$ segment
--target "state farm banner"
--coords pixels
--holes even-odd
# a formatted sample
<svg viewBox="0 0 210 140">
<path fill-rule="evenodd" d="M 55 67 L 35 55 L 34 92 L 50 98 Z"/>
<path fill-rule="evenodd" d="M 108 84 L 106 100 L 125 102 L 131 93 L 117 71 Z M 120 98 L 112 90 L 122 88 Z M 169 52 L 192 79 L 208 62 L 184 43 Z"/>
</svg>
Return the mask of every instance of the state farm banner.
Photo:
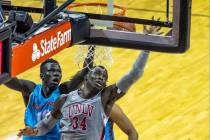
<svg viewBox="0 0 210 140">
<path fill-rule="evenodd" d="M 71 46 L 71 24 L 69 21 L 65 21 L 48 29 L 45 31 L 37 34 L 27 40 L 21 44 L 12 47 L 12 60 L 11 75 L 12 77 L 17 75 L 40 63 L 47 59 L 47 58 L 51 57 L 67 47 Z"/>
</svg>

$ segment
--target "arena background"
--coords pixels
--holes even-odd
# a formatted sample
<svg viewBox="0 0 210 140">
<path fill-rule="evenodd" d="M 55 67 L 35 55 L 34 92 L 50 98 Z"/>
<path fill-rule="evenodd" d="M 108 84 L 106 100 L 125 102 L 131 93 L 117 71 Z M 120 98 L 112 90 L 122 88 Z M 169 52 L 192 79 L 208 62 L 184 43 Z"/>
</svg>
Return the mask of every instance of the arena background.
<svg viewBox="0 0 210 140">
<path fill-rule="evenodd" d="M 209 0 L 193 0 L 192 8 L 191 39 L 191 47 L 189 51 L 184 54 L 174 54 L 152 53 L 143 77 L 132 87 L 127 95 L 117 102 L 132 121 L 139 133 L 139 140 L 209 140 L 209 134 L 209 77 L 210 79 L 209 70 L 209 29 L 210 25 L 209 16 Z M 0 86 L 0 139 L 10 139 L 14 138 L 20 128 L 24 127 L 23 120 L 24 110 L 24 106 L 21 94 L 8 89 L 3 86 Z M 113 83 L 121 77 L 129 68 L 137 56 L 139 51 L 122 49 L 114 49 L 113 53 L 114 57 L 114 65 L 109 71 L 109 84 Z M 74 54 L 77 47 L 74 47 L 63 51 L 54 57 L 56 59 L 61 63 L 63 71 L 63 81 L 69 79 L 78 69 L 73 62 Z M 128 2 L 126 6 L 135 8 L 136 5 L 143 9 L 158 10 L 154 15 L 164 17 L 165 13 L 157 12 L 163 10 L 160 6 L 166 0 L 133 0 Z M 36 67 L 27 71 L 19 76 L 21 78 L 29 79 L 39 83 L 40 82 L 39 73 L 39 66 Z M 41 2 L 36 0 L 12 0 L 12 4 L 17 5 L 41 7 Z M 128 15 L 141 15 L 151 17 L 155 13 L 150 11 L 133 11 L 128 11 Z M 116 140 L 125 140 L 127 139 L 125 134 L 115 127 Z M 39 18 L 38 14 L 35 18 Z"/>
</svg>

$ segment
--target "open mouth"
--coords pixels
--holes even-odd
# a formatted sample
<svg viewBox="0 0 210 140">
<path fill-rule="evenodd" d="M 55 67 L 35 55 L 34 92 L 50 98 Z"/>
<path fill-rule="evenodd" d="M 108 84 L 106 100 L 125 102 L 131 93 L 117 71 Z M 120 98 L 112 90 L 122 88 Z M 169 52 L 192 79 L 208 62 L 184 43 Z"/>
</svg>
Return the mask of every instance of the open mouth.
<svg viewBox="0 0 210 140">
<path fill-rule="evenodd" d="M 103 86 L 103 81 L 99 79 L 96 80 L 96 85 L 100 87 Z"/>
<path fill-rule="evenodd" d="M 97 82 L 96 81 L 96 85 L 100 87 L 102 86 L 102 84 Z"/>
<path fill-rule="evenodd" d="M 52 80 L 53 84 L 59 84 L 59 79 L 56 78 Z"/>
</svg>

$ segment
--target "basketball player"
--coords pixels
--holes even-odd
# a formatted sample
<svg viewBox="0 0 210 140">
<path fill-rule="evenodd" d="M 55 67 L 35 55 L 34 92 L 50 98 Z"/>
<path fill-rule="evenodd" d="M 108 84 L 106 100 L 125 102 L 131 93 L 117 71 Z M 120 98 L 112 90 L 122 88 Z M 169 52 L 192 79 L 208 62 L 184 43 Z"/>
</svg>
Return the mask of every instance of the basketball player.
<svg viewBox="0 0 210 140">
<path fill-rule="evenodd" d="M 56 90 L 56 93 L 51 92 L 43 92 L 47 94 L 46 97 L 41 96 L 40 92 L 32 93 L 30 101 L 28 106 L 28 103 L 30 95 L 35 87 L 35 83 L 31 82 L 31 81 L 14 78 L 13 77 L 10 81 L 5 84 L 8 87 L 15 90 L 22 92 L 22 94 L 25 104 L 27 107 L 25 114 L 25 124 L 29 126 L 33 126 L 31 123 L 35 124 L 41 120 L 43 119 L 43 118 L 46 114 L 48 112 L 53 108 L 48 106 L 53 103 L 56 98 L 60 96 L 59 90 Z M 128 119 L 124 121 L 124 125 L 123 126 L 122 121 L 119 125 L 115 118 L 128 118 L 124 115 L 126 114 L 118 113 L 120 109 L 114 109 L 117 107 L 114 107 L 112 112 L 111 118 L 113 118 L 108 124 L 113 125 L 113 120 L 119 126 L 121 130 L 122 130 L 130 137 L 134 135 L 135 137 L 136 133 L 136 132 L 134 128 L 129 126 L 132 126 L 131 122 Z M 62 93 L 68 93 L 68 91 L 72 91 L 73 90 L 82 82 L 84 78 L 81 78 L 85 75 L 85 71 L 83 74 L 76 74 L 71 82 L 72 87 L 71 85 L 67 87 L 66 83 L 68 83 L 68 82 L 61 84 L 59 88 L 64 92 Z M 57 126 L 45 136 L 37 137 L 23 137 L 24 140 L 33 139 L 60 139 L 60 138 L 58 130 L 59 130 L 58 126 Z M 41 68 L 41 75 L 46 72 L 42 72 L 46 64 L 48 68 L 48 63 L 54 63 L 56 66 L 57 64 L 56 69 L 61 72 L 58 62 L 52 59 L 49 59 L 42 63 Z M 108 133 L 113 131 L 112 128 L 107 125 L 106 130 L 106 140 L 112 136 L 113 136 L 113 134 L 111 135 Z M 46 105 L 43 109 L 39 109 L 42 106 L 35 105 L 34 102 L 41 102 L 41 104 L 45 104 Z M 50 81 L 51 83 L 53 78 L 51 76 L 48 82 L 43 80 L 44 83 L 48 83 L 45 85 L 50 85 Z M 41 90 L 41 86 L 40 84 L 37 90 Z M 37 117 L 30 115 L 34 113 L 35 112 L 35 113 Z M 50 65 L 49 71 L 53 70 Z M 81 77 L 78 79 L 81 79 L 77 82 L 78 78 L 75 77 Z M 88 66 L 92 68 L 92 64 Z M 48 99 L 47 96 L 52 96 Z M 86 67 L 86 64 L 84 64 L 84 67 Z M 60 78 L 58 77 L 57 79 L 61 79 L 61 76 Z M 46 89 L 43 85 L 43 89 Z M 55 99 L 51 99 L 49 99 L 53 97 Z M 39 111 L 33 111 L 37 110 L 38 108 Z M 36 99 L 35 100 L 36 97 L 40 97 Z"/>
<path fill-rule="evenodd" d="M 57 101 L 55 102 L 53 110 L 40 122 L 38 124 L 35 128 L 26 126 L 28 127 L 21 129 L 19 135 L 40 136 L 45 134 L 54 127 L 58 120 L 60 120 L 61 128 L 61 140 L 96 140 L 103 139 L 105 130 L 104 128 L 113 105 L 115 101 L 124 96 L 133 83 L 135 83 L 143 74 L 144 68 L 148 58 L 150 52 L 143 51 L 138 57 L 131 70 L 116 83 L 106 87 L 108 76 L 107 70 L 102 66 L 96 66 L 92 68 L 85 77 L 84 84 L 78 89 L 69 93 L 70 94 L 61 95 Z"/>
<path fill-rule="evenodd" d="M 53 104 L 60 95 L 61 94 L 69 93 L 69 92 L 74 90 L 77 89 L 84 80 L 84 76 L 86 75 L 88 71 L 88 67 L 92 67 L 92 63 L 90 63 L 92 59 L 93 56 L 89 57 L 89 53 L 84 63 L 84 69 L 76 74 L 72 79 L 63 83 L 59 85 L 60 81 L 61 81 L 62 75 L 61 69 L 59 64 L 56 60 L 52 59 L 48 59 L 40 65 L 40 77 L 42 81 L 42 84 L 37 84 L 32 81 L 15 78 L 13 78 L 5 84 L 8 87 L 14 90 L 21 92 L 23 97 L 26 108 L 24 122 L 25 120 L 25 125 L 28 126 L 35 127 L 35 125 L 45 117 L 45 115 L 53 109 Z M 60 140 L 59 126 L 57 123 L 54 128 L 48 133 L 47 134 L 42 136 L 28 137 L 23 137 L 24 140 Z M 93 48 L 89 50 L 89 51 L 91 55 L 93 50 L 94 52 L 94 47 L 90 47 Z M 29 99 L 30 96 L 30 101 Z"/>
</svg>

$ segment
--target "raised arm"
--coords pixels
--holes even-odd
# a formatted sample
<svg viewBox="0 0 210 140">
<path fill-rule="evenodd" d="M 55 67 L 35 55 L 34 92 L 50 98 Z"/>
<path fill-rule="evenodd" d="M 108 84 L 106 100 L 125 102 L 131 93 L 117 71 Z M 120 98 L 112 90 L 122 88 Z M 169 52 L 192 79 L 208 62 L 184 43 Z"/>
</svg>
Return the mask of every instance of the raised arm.
<svg viewBox="0 0 210 140">
<path fill-rule="evenodd" d="M 110 113 L 110 117 L 113 122 L 117 124 L 117 125 L 123 132 L 127 134 L 128 138 L 128 140 L 138 140 L 138 134 L 136 130 L 131 122 L 128 118 L 124 113 L 120 107 L 118 105 L 114 104 L 112 108 Z"/>
<path fill-rule="evenodd" d="M 65 101 L 67 97 L 66 95 L 61 95 L 56 101 L 54 104 L 53 109 L 48 115 L 46 115 L 44 119 L 38 123 L 36 127 L 34 128 L 27 126 L 24 128 L 19 130 L 21 131 L 18 134 L 18 136 L 26 135 L 27 136 L 40 136 L 44 135 L 50 131 L 55 125 L 59 119 L 60 119 L 62 115 L 60 109 L 61 111 L 61 108 L 65 102 Z"/>
<path fill-rule="evenodd" d="M 116 100 L 122 97 L 128 90 L 132 85 L 134 83 L 139 79 L 140 79 L 143 74 L 144 70 L 144 68 L 148 59 L 150 51 L 142 51 L 142 53 L 140 53 L 138 57 L 130 71 L 124 76 L 114 85 L 111 86 L 112 91 L 110 96 L 108 102 L 109 103 L 113 104 L 115 100 Z M 146 34 L 154 34 L 159 35 L 163 33 L 164 32 L 160 32 L 161 27 L 157 26 L 149 26 L 147 29 L 147 26 L 143 25 L 143 32 Z M 152 17 L 152 20 L 154 20 L 154 17 Z M 160 18 L 157 19 L 160 20 Z"/>
<path fill-rule="evenodd" d="M 140 53 L 138 57 L 130 71 L 124 76 L 115 84 L 108 87 L 107 88 L 103 93 L 102 98 L 102 102 L 107 115 L 109 115 L 111 109 L 115 101 L 124 96 L 130 87 L 139 79 L 140 79 L 143 74 L 145 66 L 149 56 L 150 51 L 142 51 L 142 53 Z M 159 35 L 163 33 L 161 32 L 160 31 L 161 27 L 157 26 L 149 26 L 149 28 L 147 28 L 144 24 L 143 28 L 143 32 L 146 34 L 154 34 Z M 154 17 L 152 17 L 152 20 L 154 20 Z M 160 20 L 160 18 L 157 19 Z"/>
<path fill-rule="evenodd" d="M 88 73 L 89 69 L 91 69 L 93 66 L 93 62 L 95 50 L 95 46 L 90 45 L 89 47 L 87 56 L 83 64 L 83 69 L 75 74 L 70 80 L 63 83 L 59 86 L 59 88 L 62 94 L 66 94 L 72 91 L 77 89 L 82 83 L 84 80 L 85 75 Z"/>
<path fill-rule="evenodd" d="M 112 107 L 116 100 L 117 100 L 123 96 L 125 95 L 128 90 L 143 74 L 145 66 L 149 56 L 149 52 L 143 51 L 139 54 L 139 55 L 137 59 L 133 65 L 133 66 L 130 71 L 126 74 L 115 84 L 108 86 L 104 91 L 102 95 L 102 103 L 104 107 L 104 109 L 107 115 L 109 115 Z"/>
<path fill-rule="evenodd" d="M 137 80 L 141 78 L 144 72 L 144 69 L 149 56 L 149 52 L 147 51 L 142 51 L 139 55 L 137 59 L 133 65 L 133 66 L 130 71 L 119 80 L 116 84 L 116 93 L 117 99 L 118 99 L 124 95 L 128 90 Z"/>
<path fill-rule="evenodd" d="M 29 99 L 29 97 L 34 88 L 35 88 L 36 84 L 34 82 L 27 80 L 19 79 L 15 77 L 13 78 L 12 78 L 4 84 L 7 87 L 14 90 L 21 92 L 24 100 L 25 106 L 27 106 Z"/>
</svg>

